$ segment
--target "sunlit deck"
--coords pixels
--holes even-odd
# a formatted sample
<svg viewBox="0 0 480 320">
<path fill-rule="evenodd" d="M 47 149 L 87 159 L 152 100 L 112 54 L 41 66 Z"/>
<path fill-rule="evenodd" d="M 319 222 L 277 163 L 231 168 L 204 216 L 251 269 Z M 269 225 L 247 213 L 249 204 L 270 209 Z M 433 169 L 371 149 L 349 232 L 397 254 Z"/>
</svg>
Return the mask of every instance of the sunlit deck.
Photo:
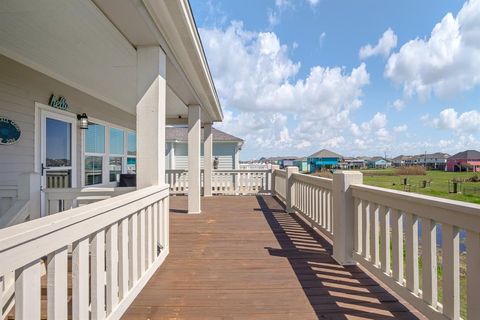
<svg viewBox="0 0 480 320">
<path fill-rule="evenodd" d="M 170 254 L 164 264 L 154 275 L 124 315 L 124 319 L 204 319 L 221 318 L 236 319 L 240 318 L 257 319 L 317 319 L 384 318 L 415 319 L 422 316 L 400 301 L 359 268 L 339 266 L 331 257 L 331 245 L 312 229 L 298 216 L 285 214 L 282 206 L 272 196 L 220 197 L 205 198 L 203 202 L 203 213 L 199 215 L 186 215 L 186 197 L 171 197 Z"/>
</svg>

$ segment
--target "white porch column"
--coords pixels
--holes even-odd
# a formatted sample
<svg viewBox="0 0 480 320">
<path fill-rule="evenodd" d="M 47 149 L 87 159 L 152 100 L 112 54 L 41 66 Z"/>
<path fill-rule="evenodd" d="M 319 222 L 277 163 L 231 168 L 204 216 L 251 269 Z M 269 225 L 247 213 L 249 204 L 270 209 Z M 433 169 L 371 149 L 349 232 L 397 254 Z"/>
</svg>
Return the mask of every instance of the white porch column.
<svg viewBox="0 0 480 320">
<path fill-rule="evenodd" d="M 191 214 L 201 213 L 201 203 L 200 196 L 201 192 L 200 169 L 201 145 L 201 109 L 199 105 L 189 105 L 188 108 L 188 213 Z"/>
<path fill-rule="evenodd" d="M 212 195 L 212 180 L 213 158 L 213 145 L 212 124 L 207 122 L 204 126 L 204 196 L 207 197 Z"/>
<path fill-rule="evenodd" d="M 141 46 L 137 48 L 137 104 L 136 109 L 137 121 L 136 125 L 137 133 L 137 188 L 142 188 L 154 185 L 161 185 L 165 183 L 165 129 L 166 97 L 166 55 L 160 47 L 156 46 Z"/>
<path fill-rule="evenodd" d="M 355 171 L 336 171 L 333 176 L 333 187 L 332 185 L 333 202 L 332 207 L 334 219 L 333 226 L 333 257 L 340 265 L 351 265 L 355 264 L 352 255 L 354 247 L 354 205 L 351 188 L 350 187 L 351 184 L 363 184 L 363 176 L 361 172 Z"/>
</svg>

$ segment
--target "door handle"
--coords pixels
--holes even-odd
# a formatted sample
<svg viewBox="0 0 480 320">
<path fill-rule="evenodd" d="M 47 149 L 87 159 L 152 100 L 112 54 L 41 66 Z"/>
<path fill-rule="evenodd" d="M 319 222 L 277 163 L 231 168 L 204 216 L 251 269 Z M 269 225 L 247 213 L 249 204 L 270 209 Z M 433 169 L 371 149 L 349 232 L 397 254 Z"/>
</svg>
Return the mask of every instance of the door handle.
<svg viewBox="0 0 480 320">
<path fill-rule="evenodd" d="M 41 176 L 43 176 L 46 169 L 47 170 L 52 168 L 49 167 L 45 167 L 43 163 L 41 163 Z"/>
</svg>

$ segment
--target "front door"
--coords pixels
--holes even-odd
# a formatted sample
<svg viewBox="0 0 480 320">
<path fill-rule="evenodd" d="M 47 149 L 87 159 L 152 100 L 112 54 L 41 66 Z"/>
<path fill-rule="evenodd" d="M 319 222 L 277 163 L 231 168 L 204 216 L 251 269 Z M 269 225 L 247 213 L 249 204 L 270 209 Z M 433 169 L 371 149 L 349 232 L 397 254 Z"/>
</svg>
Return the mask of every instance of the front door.
<svg viewBox="0 0 480 320">
<path fill-rule="evenodd" d="M 40 166 L 42 191 L 48 188 L 70 188 L 76 186 L 76 173 L 75 160 L 76 152 L 75 148 L 76 134 L 76 122 L 75 118 L 62 114 L 42 110 L 41 115 L 41 162 Z"/>
</svg>

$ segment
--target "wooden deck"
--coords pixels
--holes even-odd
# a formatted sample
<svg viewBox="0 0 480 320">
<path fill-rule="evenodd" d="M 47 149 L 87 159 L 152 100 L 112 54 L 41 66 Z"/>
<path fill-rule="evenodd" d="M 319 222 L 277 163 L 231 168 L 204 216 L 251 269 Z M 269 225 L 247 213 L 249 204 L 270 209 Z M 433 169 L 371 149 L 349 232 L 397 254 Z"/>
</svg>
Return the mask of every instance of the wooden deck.
<svg viewBox="0 0 480 320">
<path fill-rule="evenodd" d="M 185 215 L 186 197 L 171 197 L 171 252 L 166 261 L 152 278 L 124 315 L 124 319 L 349 319 L 415 319 L 422 316 L 399 301 L 359 268 L 339 266 L 331 257 L 331 245 L 295 215 L 288 215 L 274 198 L 269 196 L 231 197 L 202 198 L 203 213 L 199 215 Z"/>
</svg>

